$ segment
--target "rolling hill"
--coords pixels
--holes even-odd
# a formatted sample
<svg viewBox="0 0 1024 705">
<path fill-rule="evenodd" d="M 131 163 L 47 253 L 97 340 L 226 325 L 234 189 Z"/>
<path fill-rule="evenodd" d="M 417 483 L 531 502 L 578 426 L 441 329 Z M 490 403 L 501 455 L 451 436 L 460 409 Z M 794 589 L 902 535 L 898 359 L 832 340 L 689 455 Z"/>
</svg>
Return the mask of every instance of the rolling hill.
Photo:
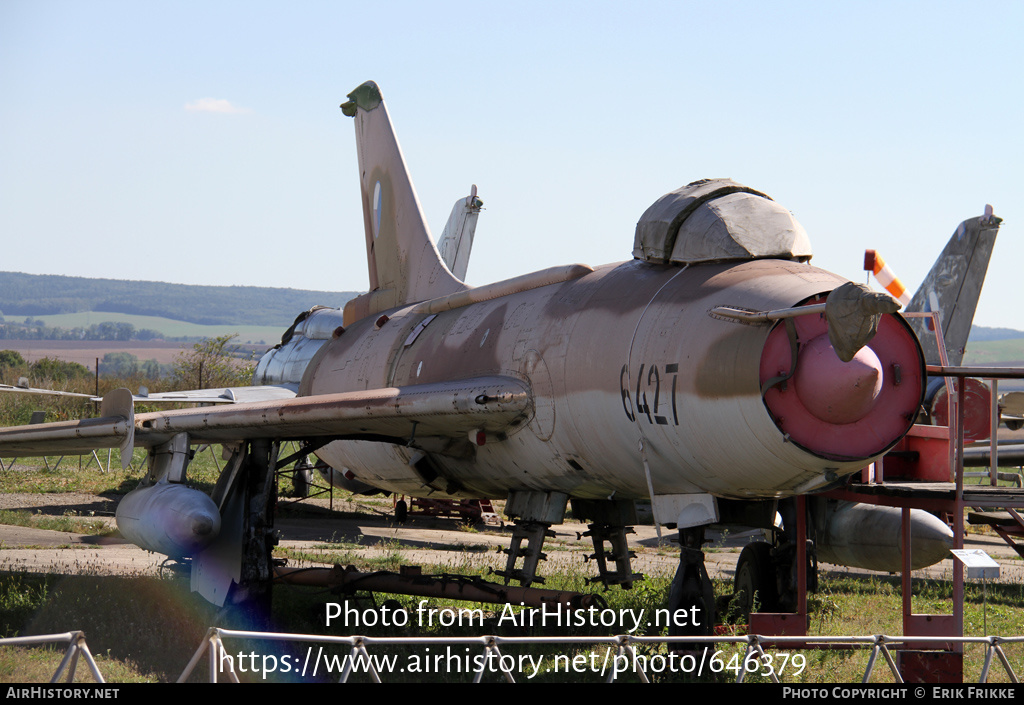
<svg viewBox="0 0 1024 705">
<path fill-rule="evenodd" d="M 90 319 L 94 322 L 116 319 L 101 317 L 105 313 L 155 317 L 209 326 L 229 325 L 266 326 L 283 329 L 290 325 L 299 313 L 315 305 L 339 307 L 360 292 L 330 292 L 263 287 L 203 286 L 144 281 L 133 281 L 0 272 L 0 312 L 6 317 L 35 317 L 96 312 Z M 158 331 L 157 326 L 145 325 Z"/>
</svg>

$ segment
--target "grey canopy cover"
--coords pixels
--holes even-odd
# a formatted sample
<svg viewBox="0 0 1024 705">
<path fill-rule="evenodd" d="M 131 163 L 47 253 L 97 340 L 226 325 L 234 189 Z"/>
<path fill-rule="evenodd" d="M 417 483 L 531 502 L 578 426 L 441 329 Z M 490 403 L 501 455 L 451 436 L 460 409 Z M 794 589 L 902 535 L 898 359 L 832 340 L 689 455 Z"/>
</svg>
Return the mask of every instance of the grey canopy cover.
<svg viewBox="0 0 1024 705">
<path fill-rule="evenodd" d="M 808 260 L 812 254 L 807 234 L 791 213 L 764 194 L 728 179 L 708 179 L 694 182 L 663 196 L 647 209 L 637 224 L 633 253 L 635 258 L 651 262 L 689 264 L 712 261 L 769 258 Z"/>
</svg>

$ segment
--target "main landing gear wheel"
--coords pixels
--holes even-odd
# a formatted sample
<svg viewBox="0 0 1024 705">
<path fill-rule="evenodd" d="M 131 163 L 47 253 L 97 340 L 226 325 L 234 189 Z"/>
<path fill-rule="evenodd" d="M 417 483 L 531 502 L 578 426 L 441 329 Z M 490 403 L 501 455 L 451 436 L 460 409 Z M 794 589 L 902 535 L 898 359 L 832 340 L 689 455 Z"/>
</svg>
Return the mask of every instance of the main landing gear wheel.
<svg viewBox="0 0 1024 705">
<path fill-rule="evenodd" d="M 778 575 L 778 612 L 796 612 L 799 603 L 797 547 L 792 541 L 785 541 L 776 548 L 775 559 L 776 570 Z M 817 566 L 813 543 L 807 540 L 806 559 L 806 592 L 817 592 L 818 583 L 817 576 Z"/>
<path fill-rule="evenodd" d="M 305 498 L 309 496 L 313 480 L 313 465 L 306 457 L 295 464 L 293 472 L 293 479 L 294 495 L 299 498 Z"/>
<path fill-rule="evenodd" d="M 404 500 L 397 500 L 394 513 L 395 521 L 400 524 L 404 524 L 407 520 L 408 516 L 408 503 Z"/>
<path fill-rule="evenodd" d="M 776 569 L 771 555 L 772 549 L 770 544 L 762 542 L 750 543 L 743 548 L 738 561 L 734 584 L 735 588 L 734 603 L 742 618 L 749 621 L 750 612 L 777 612 L 779 608 L 779 599 Z"/>
</svg>

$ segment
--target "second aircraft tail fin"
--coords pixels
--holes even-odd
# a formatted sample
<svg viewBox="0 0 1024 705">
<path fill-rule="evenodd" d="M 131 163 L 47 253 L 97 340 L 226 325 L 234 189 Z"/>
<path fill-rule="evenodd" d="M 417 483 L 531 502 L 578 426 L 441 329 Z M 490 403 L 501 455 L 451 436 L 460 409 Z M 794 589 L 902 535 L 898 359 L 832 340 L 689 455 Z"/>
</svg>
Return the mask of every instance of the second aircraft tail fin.
<svg viewBox="0 0 1024 705">
<path fill-rule="evenodd" d="M 907 307 L 907 311 L 927 312 L 939 311 L 949 365 L 957 366 L 961 364 L 1001 220 L 993 215 L 991 206 L 986 206 L 985 215 L 966 220 L 959 225 Z M 908 321 L 920 340 L 928 364 L 940 365 L 936 340 L 929 319 L 913 318 Z"/>
<path fill-rule="evenodd" d="M 477 223 L 483 203 L 477 196 L 477 186 L 473 184 L 469 197 L 461 198 L 454 205 L 437 245 L 442 258 L 448 268 L 458 279 L 465 281 Z"/>
</svg>

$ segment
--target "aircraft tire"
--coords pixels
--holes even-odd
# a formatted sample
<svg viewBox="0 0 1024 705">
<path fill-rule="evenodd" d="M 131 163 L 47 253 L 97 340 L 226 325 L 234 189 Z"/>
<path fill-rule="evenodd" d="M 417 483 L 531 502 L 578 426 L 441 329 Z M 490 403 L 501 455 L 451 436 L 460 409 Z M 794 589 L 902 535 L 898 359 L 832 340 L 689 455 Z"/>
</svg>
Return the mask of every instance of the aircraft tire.
<svg viewBox="0 0 1024 705">
<path fill-rule="evenodd" d="M 293 477 L 293 483 L 295 496 L 302 498 L 308 497 L 312 483 L 312 466 L 305 462 L 301 467 L 297 464 L 294 470 Z"/>
<path fill-rule="evenodd" d="M 394 515 L 396 523 L 402 524 L 406 523 L 408 516 L 408 503 L 404 500 L 399 500 L 396 502 Z"/>
<path fill-rule="evenodd" d="M 776 571 L 771 554 L 772 546 L 764 542 L 756 542 L 747 545 L 741 552 L 737 565 L 734 587 L 735 591 L 734 600 L 738 600 L 740 614 L 747 619 L 756 606 L 759 612 L 777 612 L 779 600 Z"/>
</svg>

